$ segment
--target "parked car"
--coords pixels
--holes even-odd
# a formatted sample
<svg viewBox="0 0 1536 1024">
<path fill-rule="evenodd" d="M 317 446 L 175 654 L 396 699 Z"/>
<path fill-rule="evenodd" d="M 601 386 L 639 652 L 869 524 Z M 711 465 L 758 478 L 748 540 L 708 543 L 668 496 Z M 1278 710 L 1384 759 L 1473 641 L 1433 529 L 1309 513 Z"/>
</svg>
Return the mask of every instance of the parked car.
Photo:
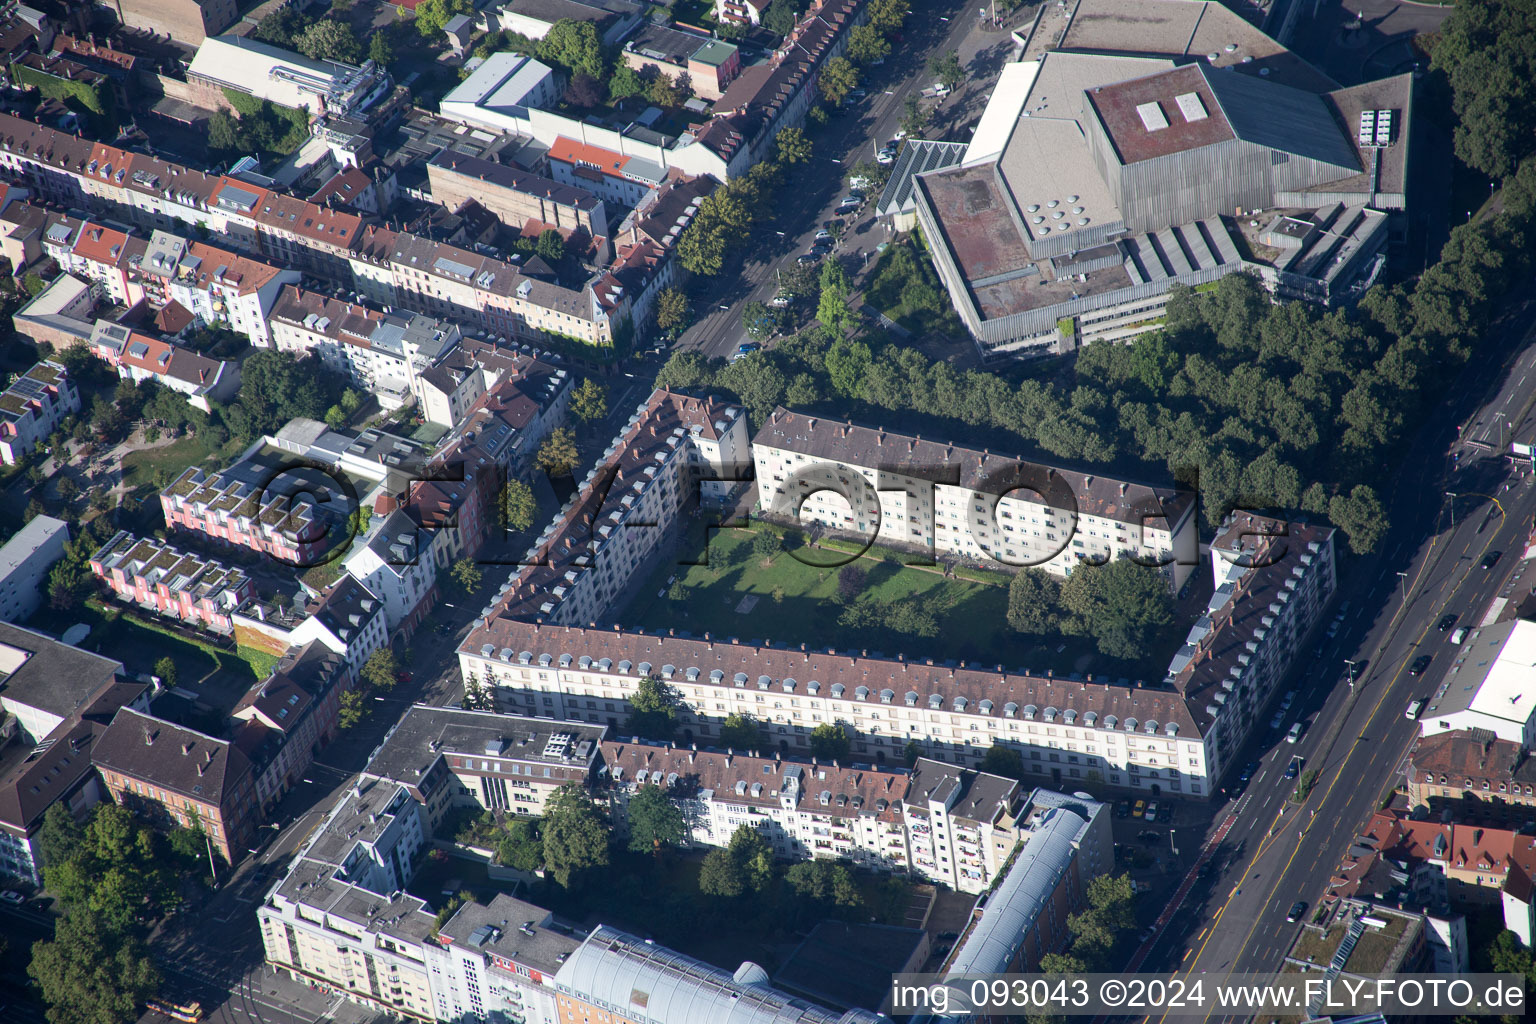
<svg viewBox="0 0 1536 1024">
<path fill-rule="evenodd" d="M 933 88 L 934 95 L 941 98 L 949 95 L 951 91 L 948 86 L 941 82 L 935 82 Z"/>
<path fill-rule="evenodd" d="M 1293 744 L 1298 743 L 1305 730 L 1304 724 L 1299 721 L 1292 725 L 1286 736 L 1286 741 Z"/>
<path fill-rule="evenodd" d="M 1447 614 L 1442 617 L 1437 624 L 1438 631 L 1445 632 L 1455 625 L 1458 617 L 1456 614 Z"/>
<path fill-rule="evenodd" d="M 823 241 L 829 241 L 833 240 L 833 236 L 830 230 L 826 229 L 819 229 L 814 236 L 814 240 L 818 242 Z"/>
<path fill-rule="evenodd" d="M 787 293 L 779 293 L 769 300 L 768 305 L 773 308 L 786 308 L 794 303 L 794 296 Z"/>
<path fill-rule="evenodd" d="M 1130 817 L 1130 804 L 1128 800 L 1119 800 L 1115 805 L 1114 815 L 1118 818 L 1124 819 Z"/>
<path fill-rule="evenodd" d="M 1160 810 L 1160 804 L 1156 801 L 1151 801 L 1147 806 L 1145 814 L 1145 820 L 1150 823 L 1157 821 Z"/>
<path fill-rule="evenodd" d="M 1282 699 L 1281 706 L 1282 710 L 1289 710 L 1293 704 L 1297 694 L 1297 690 L 1291 690 L 1286 693 Z"/>
<path fill-rule="evenodd" d="M 1405 712 L 1405 717 L 1410 720 L 1417 720 L 1419 717 L 1425 704 L 1424 699 L 1414 699 L 1408 706 Z"/>
<path fill-rule="evenodd" d="M 1305 901 L 1296 901 L 1289 909 L 1287 916 L 1287 922 L 1294 923 L 1300 920 L 1304 915 L 1307 909 L 1308 905 Z"/>
<path fill-rule="evenodd" d="M 1270 721 L 1269 728 L 1273 731 L 1279 731 L 1284 725 L 1285 711 L 1277 711 Z"/>
<path fill-rule="evenodd" d="M 1484 569 L 1490 569 L 1494 567 L 1502 556 L 1502 551 L 1491 551 L 1481 560 L 1481 567 Z"/>
<path fill-rule="evenodd" d="M 868 95 L 866 90 L 862 88 L 856 88 L 847 93 L 847 98 L 851 100 L 864 100 Z"/>
<path fill-rule="evenodd" d="M 761 347 L 758 343 L 752 342 L 740 344 L 735 352 L 738 357 L 748 355 L 759 351 Z"/>
<path fill-rule="evenodd" d="M 1417 676 L 1423 674 L 1432 662 L 1433 656 L 1428 653 L 1417 658 L 1410 666 L 1410 675 Z"/>
<path fill-rule="evenodd" d="M 894 133 L 892 141 L 888 144 L 888 148 L 896 148 L 897 144 L 906 139 L 909 133 L 904 129 L 899 129 Z"/>
<path fill-rule="evenodd" d="M 888 166 L 895 163 L 896 157 L 896 152 L 889 149 L 882 149 L 877 153 L 876 158 L 877 163 L 883 166 Z"/>
<path fill-rule="evenodd" d="M 797 264 L 802 265 L 808 265 L 820 262 L 820 257 L 808 253 L 800 255 L 797 259 Z"/>
<path fill-rule="evenodd" d="M 1144 800 L 1138 799 L 1135 803 L 1132 812 L 1133 817 L 1139 819 L 1144 816 L 1146 804 Z"/>
<path fill-rule="evenodd" d="M 21 894 L 13 890 L 6 890 L 0 893 L 0 900 L 8 904 L 19 906 L 25 904 L 25 897 Z"/>
</svg>

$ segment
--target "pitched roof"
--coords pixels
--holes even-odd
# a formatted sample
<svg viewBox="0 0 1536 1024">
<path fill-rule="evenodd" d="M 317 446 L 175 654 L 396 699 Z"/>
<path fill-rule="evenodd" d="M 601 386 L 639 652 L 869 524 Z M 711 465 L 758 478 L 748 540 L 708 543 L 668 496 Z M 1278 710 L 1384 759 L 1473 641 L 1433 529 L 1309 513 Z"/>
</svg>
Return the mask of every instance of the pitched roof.
<svg viewBox="0 0 1536 1024">
<path fill-rule="evenodd" d="M 91 758 L 99 767 L 186 797 L 220 806 L 250 772 L 248 757 L 230 743 L 126 707 L 119 710 L 94 746 Z"/>
</svg>

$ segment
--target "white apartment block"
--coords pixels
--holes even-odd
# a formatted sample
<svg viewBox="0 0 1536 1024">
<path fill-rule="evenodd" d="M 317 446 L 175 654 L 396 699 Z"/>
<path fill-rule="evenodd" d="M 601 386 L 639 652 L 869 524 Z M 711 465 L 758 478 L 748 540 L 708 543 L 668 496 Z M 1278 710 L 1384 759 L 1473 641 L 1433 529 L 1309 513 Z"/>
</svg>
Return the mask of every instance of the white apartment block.
<svg viewBox="0 0 1536 1024">
<path fill-rule="evenodd" d="M 439 1021 L 495 1020 L 527 1024 L 559 1024 L 554 979 L 561 967 L 580 945 L 587 933 L 568 929 L 556 923 L 550 911 L 500 893 L 487 904 L 472 901 L 461 906 L 439 931 L 437 943 L 424 944 Z"/>
<path fill-rule="evenodd" d="M 742 824 L 760 829 L 780 859 L 836 858 L 878 871 L 904 871 L 909 865 L 901 802 L 908 789 L 908 772 L 869 765 L 843 765 L 727 751 L 690 749 L 635 740 L 605 740 L 598 774 L 620 833 L 628 833 L 627 806 L 634 794 L 647 784 L 662 788 L 683 809 L 694 845 L 725 847 Z"/>
<path fill-rule="evenodd" d="M 424 948 L 435 922 L 423 901 L 402 892 L 431 842 L 420 807 L 405 787 L 364 775 L 330 812 L 280 881 L 268 893 L 257 911 L 267 962 L 301 982 L 326 985 L 368 1008 L 415 1020 L 434 1021 L 434 1003 Z"/>
<path fill-rule="evenodd" d="M 0 622 L 23 622 L 38 610 L 46 586 L 46 579 L 52 567 L 63 555 L 69 536 L 68 523 L 40 513 L 30 520 L 0 548 Z"/>
<path fill-rule="evenodd" d="M 657 389 L 636 411 L 580 486 L 580 491 L 530 548 L 524 567 L 502 588 L 501 605 L 523 615 L 555 622 L 585 623 L 601 618 L 634 572 L 664 540 L 680 512 L 696 497 L 709 501 L 727 492 L 749 463 L 746 418 L 742 409 L 713 398 L 699 398 Z M 495 654 L 494 648 L 484 649 L 485 658 Z"/>
<path fill-rule="evenodd" d="M 392 309 L 378 310 L 292 285 L 282 288 L 270 313 L 270 327 L 274 348 L 300 355 L 314 353 L 329 368 L 347 376 L 353 386 L 376 397 L 384 409 L 394 411 L 421 394 L 419 375 L 437 363 L 459 344 L 461 334 L 458 325 L 417 314 L 396 314 Z"/>
<path fill-rule="evenodd" d="M 913 872 L 957 891 L 979 893 L 988 888 L 1007 862 L 1020 837 L 1020 821 L 1024 804 L 1024 792 L 1016 781 L 921 757 L 915 764 L 902 812 Z"/>
<path fill-rule="evenodd" d="M 1196 505 L 1191 494 L 1021 461 L 1013 458 L 777 408 L 752 442 L 761 511 L 869 538 L 875 541 L 1018 568 L 1032 565 L 1065 578 L 1079 566 L 1131 557 L 1162 568 L 1173 590 L 1180 587 L 1199 562 Z"/>
<path fill-rule="evenodd" d="M 953 764 L 974 765 L 995 744 L 1019 749 L 1031 782 L 1066 791 L 1089 782 L 1138 794 L 1207 797 L 1286 677 L 1336 587 L 1332 529 L 1237 515 L 1213 541 L 1220 573 L 1210 606 L 1159 679 L 1148 681 L 1008 670 L 1000 666 L 870 656 L 869 651 L 839 651 L 625 629 L 562 625 L 527 615 L 529 598 L 511 594 L 492 607 L 459 647 L 461 673 L 491 688 L 501 709 L 518 713 L 618 725 L 640 680 L 653 673 L 673 688 L 681 700 L 680 732 L 684 743 L 711 746 L 725 718 L 738 713 L 764 724 L 764 747 L 785 754 L 809 751 L 808 736 L 817 725 L 840 722 L 852 737 L 852 759 L 877 765 L 900 764 L 909 741 Z"/>
<path fill-rule="evenodd" d="M 45 360 L 35 364 L 0 393 L 0 458 L 9 466 L 22 460 L 59 428 L 66 417 L 81 410 L 79 394 L 65 367 L 61 363 Z"/>
<path fill-rule="evenodd" d="M 397 510 L 376 522 L 366 538 L 358 538 L 342 564 L 347 571 L 383 601 L 386 625 L 391 636 L 402 629 L 408 634 L 429 611 L 436 598 L 436 561 L 431 550 L 435 540 L 444 531 L 424 532 L 403 512 Z"/>
</svg>

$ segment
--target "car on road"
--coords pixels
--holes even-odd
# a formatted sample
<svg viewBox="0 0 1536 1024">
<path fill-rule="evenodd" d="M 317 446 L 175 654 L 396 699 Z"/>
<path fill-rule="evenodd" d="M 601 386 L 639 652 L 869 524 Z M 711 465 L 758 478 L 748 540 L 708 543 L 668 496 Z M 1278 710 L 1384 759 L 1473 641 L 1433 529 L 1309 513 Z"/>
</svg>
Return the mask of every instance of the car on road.
<svg viewBox="0 0 1536 1024">
<path fill-rule="evenodd" d="M 1160 811 L 1160 804 L 1156 801 L 1152 801 L 1148 803 L 1145 814 L 1145 820 L 1150 823 L 1157 822 Z"/>
<path fill-rule="evenodd" d="M 1298 721 L 1292 725 L 1286 736 L 1286 741 L 1293 744 L 1298 743 L 1305 730 L 1305 727 L 1303 722 Z"/>
<path fill-rule="evenodd" d="M 1433 659 L 1433 655 L 1425 654 L 1415 659 L 1410 666 L 1409 671 L 1410 675 L 1415 676 L 1422 675 L 1430 665 Z"/>
<path fill-rule="evenodd" d="M 13 890 L 7 890 L 0 893 L 0 901 L 17 906 L 22 906 L 25 902 L 25 897 L 21 894 Z"/>
<path fill-rule="evenodd" d="M 1116 818 L 1124 819 L 1130 817 L 1130 804 L 1128 800 L 1120 800 L 1115 805 L 1114 813 Z"/>
<path fill-rule="evenodd" d="M 1283 776 L 1287 780 L 1293 780 L 1297 778 L 1300 772 L 1303 763 L 1303 759 L 1299 757 L 1293 757 L 1288 764 Z"/>
<path fill-rule="evenodd" d="M 1239 781 L 1245 783 L 1251 780 L 1255 774 L 1259 771 L 1260 767 L 1259 762 L 1250 762 L 1244 766 L 1239 775 Z"/>
<path fill-rule="evenodd" d="M 1445 632 L 1451 629 L 1456 623 L 1458 616 L 1455 614 L 1446 614 L 1437 622 L 1437 630 L 1441 632 Z"/>
<path fill-rule="evenodd" d="M 1494 567 L 1502 556 L 1502 551 L 1491 551 L 1481 560 L 1481 567 L 1484 569 L 1490 569 Z"/>
<path fill-rule="evenodd" d="M 1135 803 L 1132 812 L 1133 817 L 1139 819 L 1143 817 L 1145 812 L 1146 801 L 1138 799 Z"/>
<path fill-rule="evenodd" d="M 1282 710 L 1276 712 L 1270 721 L 1269 728 L 1273 731 L 1278 731 L 1284 726 L 1285 712 Z"/>
<path fill-rule="evenodd" d="M 1461 645 L 1464 641 L 1469 631 L 1467 627 L 1460 627 L 1455 630 L 1450 638 L 1450 642 L 1454 645 Z"/>
<path fill-rule="evenodd" d="M 820 262 L 820 257 L 809 253 L 805 253 L 798 257 L 796 262 L 800 265 L 810 265 Z"/>
<path fill-rule="evenodd" d="M 1296 901 L 1289 909 L 1287 916 L 1287 923 L 1295 923 L 1300 920 L 1307 910 L 1308 904 L 1304 901 Z"/>
<path fill-rule="evenodd" d="M 1414 699 L 1408 706 L 1405 712 L 1405 717 L 1409 720 L 1417 720 L 1419 717 L 1425 704 L 1424 699 Z"/>
<path fill-rule="evenodd" d="M 1292 706 L 1297 695 L 1297 690 L 1291 690 L 1286 692 L 1283 698 L 1280 706 L 1282 710 L 1289 710 Z"/>
</svg>

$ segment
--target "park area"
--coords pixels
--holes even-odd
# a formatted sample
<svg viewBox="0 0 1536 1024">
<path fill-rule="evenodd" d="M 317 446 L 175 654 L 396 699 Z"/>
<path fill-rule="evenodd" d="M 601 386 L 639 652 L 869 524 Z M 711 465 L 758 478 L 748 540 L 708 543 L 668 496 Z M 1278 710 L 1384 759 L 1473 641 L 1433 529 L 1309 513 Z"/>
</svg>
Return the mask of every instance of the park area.
<svg viewBox="0 0 1536 1024">
<path fill-rule="evenodd" d="M 742 527 L 710 529 L 705 557 L 706 526 L 696 518 L 679 544 L 677 556 L 664 561 L 618 621 L 648 629 L 673 628 L 693 634 L 868 651 L 885 655 L 1003 665 L 1010 669 L 1086 671 L 1102 660 L 1082 637 L 1033 638 L 1012 630 L 1005 622 L 1011 577 L 1003 572 L 910 564 L 921 556 L 873 546 L 860 555 L 854 542 L 823 538 L 809 549 L 801 533 L 758 522 Z"/>
</svg>

